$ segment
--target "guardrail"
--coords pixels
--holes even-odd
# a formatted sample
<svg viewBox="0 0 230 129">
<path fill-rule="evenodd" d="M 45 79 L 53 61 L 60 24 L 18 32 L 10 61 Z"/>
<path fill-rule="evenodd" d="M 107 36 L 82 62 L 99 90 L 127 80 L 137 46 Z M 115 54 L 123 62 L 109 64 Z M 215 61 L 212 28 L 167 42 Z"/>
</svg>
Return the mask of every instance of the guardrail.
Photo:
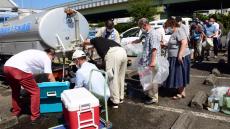
<svg viewBox="0 0 230 129">
<path fill-rule="evenodd" d="M 71 2 L 61 5 L 53 6 L 47 9 L 51 9 L 59 7 L 68 7 L 73 8 L 77 10 L 92 8 L 102 6 L 115 4 L 128 2 L 128 0 L 80 0 L 82 1 Z"/>
</svg>

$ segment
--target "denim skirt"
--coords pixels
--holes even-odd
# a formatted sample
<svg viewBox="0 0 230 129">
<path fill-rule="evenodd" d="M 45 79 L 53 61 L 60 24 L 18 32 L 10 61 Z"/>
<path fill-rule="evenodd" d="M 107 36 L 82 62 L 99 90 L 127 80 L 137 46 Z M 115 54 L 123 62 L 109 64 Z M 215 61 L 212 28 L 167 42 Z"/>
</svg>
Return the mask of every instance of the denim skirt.
<svg viewBox="0 0 230 129">
<path fill-rule="evenodd" d="M 166 85 L 164 85 L 168 88 L 178 88 L 185 87 L 189 84 L 190 80 L 190 55 L 188 55 L 183 58 L 183 64 L 179 62 L 177 57 L 170 57 L 168 58 L 169 64 L 169 75 L 166 81 Z"/>
</svg>

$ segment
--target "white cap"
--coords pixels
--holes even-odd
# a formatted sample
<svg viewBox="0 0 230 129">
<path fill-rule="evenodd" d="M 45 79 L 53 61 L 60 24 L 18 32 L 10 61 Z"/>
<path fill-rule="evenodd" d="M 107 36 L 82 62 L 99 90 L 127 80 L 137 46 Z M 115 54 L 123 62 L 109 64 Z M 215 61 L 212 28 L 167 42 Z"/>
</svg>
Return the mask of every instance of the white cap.
<svg viewBox="0 0 230 129">
<path fill-rule="evenodd" d="M 73 53 L 72 58 L 73 59 L 74 59 L 86 56 L 86 54 L 81 50 L 77 50 Z"/>
</svg>

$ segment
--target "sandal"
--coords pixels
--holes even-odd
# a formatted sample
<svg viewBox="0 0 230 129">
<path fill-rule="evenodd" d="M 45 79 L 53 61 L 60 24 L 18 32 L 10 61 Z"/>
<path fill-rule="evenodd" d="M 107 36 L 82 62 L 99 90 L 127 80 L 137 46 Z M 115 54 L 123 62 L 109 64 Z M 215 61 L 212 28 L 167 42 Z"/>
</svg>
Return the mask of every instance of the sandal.
<svg viewBox="0 0 230 129">
<path fill-rule="evenodd" d="M 186 98 L 186 95 L 182 94 L 181 93 L 182 98 Z"/>
<path fill-rule="evenodd" d="M 172 97 L 173 101 L 174 100 L 182 99 L 184 97 L 180 94 L 176 94 L 178 95 Z"/>
</svg>

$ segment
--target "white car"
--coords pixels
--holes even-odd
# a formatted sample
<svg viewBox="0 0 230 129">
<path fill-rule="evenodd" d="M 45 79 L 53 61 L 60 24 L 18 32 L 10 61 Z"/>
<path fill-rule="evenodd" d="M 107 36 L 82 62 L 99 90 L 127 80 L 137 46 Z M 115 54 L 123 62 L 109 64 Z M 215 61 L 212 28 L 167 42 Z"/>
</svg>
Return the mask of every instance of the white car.
<svg viewBox="0 0 230 129">
<path fill-rule="evenodd" d="M 162 27 L 163 27 L 164 23 L 168 20 L 167 19 L 163 19 L 161 20 L 157 20 L 149 22 L 149 24 L 155 28 Z"/>
<path fill-rule="evenodd" d="M 144 36 L 146 35 L 142 35 L 142 32 L 139 27 L 135 27 L 131 28 L 120 34 L 121 40 L 121 46 L 126 49 L 127 55 L 130 56 L 137 56 L 141 51 L 142 53 L 142 45 L 141 43 L 137 44 L 129 44 L 130 42 L 135 40 L 138 39 L 144 39 Z"/>
<path fill-rule="evenodd" d="M 120 34 L 121 38 L 121 45 L 126 49 L 128 57 L 129 56 L 136 56 L 140 53 L 142 52 L 142 45 L 141 43 L 137 44 L 129 44 L 130 42 L 135 40 L 138 39 L 143 39 L 142 42 L 144 42 L 145 36 L 145 34 L 142 34 L 142 32 L 140 28 L 138 27 L 134 27 L 132 28 L 131 28 Z M 151 26 L 155 29 L 159 31 L 159 33 L 164 33 L 164 31 L 163 26 Z M 164 38 L 163 38 L 166 45 L 169 40 L 169 38 L 172 36 L 169 34 L 165 34 Z"/>
</svg>

